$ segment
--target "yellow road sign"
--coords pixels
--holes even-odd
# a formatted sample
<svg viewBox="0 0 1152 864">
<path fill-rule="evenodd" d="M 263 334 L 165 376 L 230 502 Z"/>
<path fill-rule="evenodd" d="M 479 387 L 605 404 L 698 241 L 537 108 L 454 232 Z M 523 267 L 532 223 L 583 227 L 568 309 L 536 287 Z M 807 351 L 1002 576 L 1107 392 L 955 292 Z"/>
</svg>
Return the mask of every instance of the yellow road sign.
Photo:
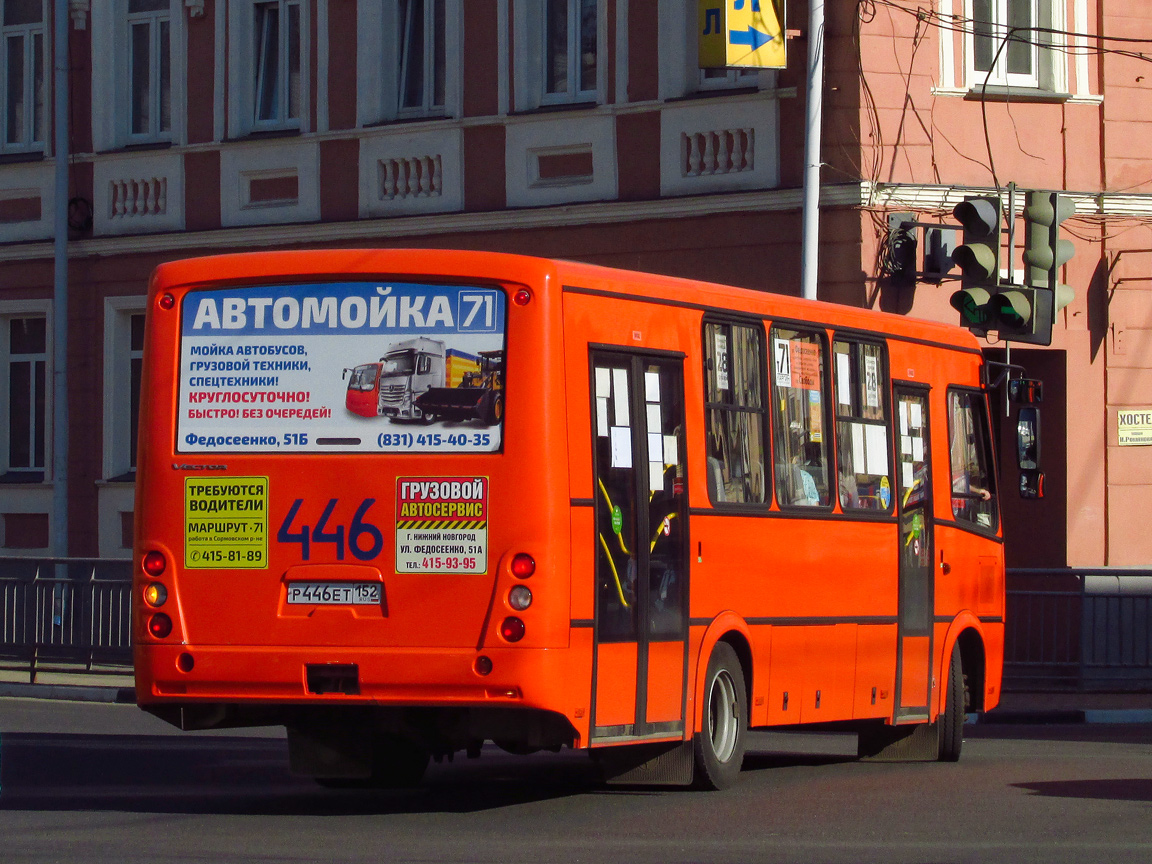
<svg viewBox="0 0 1152 864">
<path fill-rule="evenodd" d="M 782 24 L 782 16 L 777 12 L 776 0 L 698 0 L 699 65 L 703 68 L 784 68 L 786 64 L 785 39 Z"/>
</svg>

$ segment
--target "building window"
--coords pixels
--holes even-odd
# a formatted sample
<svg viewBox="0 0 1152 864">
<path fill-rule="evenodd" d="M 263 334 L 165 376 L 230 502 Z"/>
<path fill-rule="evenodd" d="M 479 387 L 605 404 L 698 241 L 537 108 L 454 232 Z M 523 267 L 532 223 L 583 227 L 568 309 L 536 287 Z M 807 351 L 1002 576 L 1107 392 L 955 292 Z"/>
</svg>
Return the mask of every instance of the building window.
<svg viewBox="0 0 1152 864">
<path fill-rule="evenodd" d="M 3 348 L 6 420 L 8 442 L 6 471 L 2 478 L 10 482 L 41 482 L 44 478 L 47 442 L 47 341 L 46 316 L 13 316 L 5 319 Z"/>
<path fill-rule="evenodd" d="M 836 402 L 838 471 L 840 504 L 844 511 L 868 510 L 890 512 L 893 498 L 889 465 L 889 429 L 887 417 L 888 380 L 883 345 L 836 340 L 833 345 Z"/>
<path fill-rule="evenodd" d="M 825 342 L 820 334 L 773 327 L 771 344 L 775 398 L 774 427 L 776 431 L 775 467 L 777 499 L 781 506 L 822 507 L 830 504 L 828 444 L 825 434 Z"/>
<path fill-rule="evenodd" d="M 301 3 L 296 0 L 272 0 L 272 2 L 258 2 L 253 5 L 254 19 L 253 35 L 254 91 L 255 95 L 253 121 L 255 127 L 267 126 L 280 127 L 299 124 L 302 108 L 301 51 Z"/>
<path fill-rule="evenodd" d="M 591 101 L 596 99 L 598 88 L 598 29 L 597 0 L 545 0 L 543 20 L 543 103 Z"/>
<path fill-rule="evenodd" d="M 705 384 L 708 484 L 710 499 L 716 504 L 764 504 L 769 495 L 766 485 L 766 412 L 763 388 L 764 351 L 763 353 L 763 327 L 723 322 L 706 322 L 704 330 Z"/>
<path fill-rule="evenodd" d="M 989 75 L 991 81 L 1006 84 L 1013 83 L 1025 86 L 1037 86 L 1036 39 L 1034 29 L 1037 25 L 1037 0 L 972 0 L 972 66 L 977 74 Z"/>
<path fill-rule="evenodd" d="M 134 479 L 139 431 L 139 408 L 142 376 L 145 315 L 138 298 L 108 298 L 105 309 L 105 386 L 104 409 L 105 451 L 104 477 L 111 480 L 128 481 Z"/>
<path fill-rule="evenodd" d="M 4 76 L 2 125 L 3 129 L 0 152 L 23 151 L 43 148 L 45 138 L 45 18 L 43 0 L 0 0 L 0 68 Z"/>
<path fill-rule="evenodd" d="M 171 135 L 171 28 L 169 0 L 128 0 L 128 80 L 130 89 L 129 108 L 129 134 L 134 138 L 157 139 Z"/>
<path fill-rule="evenodd" d="M 958 522 L 967 523 L 984 530 L 995 531 L 998 519 L 989 428 L 984 394 L 974 391 L 948 390 L 948 414 L 952 507 L 953 515 Z"/>
<path fill-rule="evenodd" d="M 445 104 L 446 64 L 446 25 L 445 0 L 399 0 L 397 9 L 399 17 L 398 96 L 399 115 L 416 116 L 443 112 Z"/>
</svg>

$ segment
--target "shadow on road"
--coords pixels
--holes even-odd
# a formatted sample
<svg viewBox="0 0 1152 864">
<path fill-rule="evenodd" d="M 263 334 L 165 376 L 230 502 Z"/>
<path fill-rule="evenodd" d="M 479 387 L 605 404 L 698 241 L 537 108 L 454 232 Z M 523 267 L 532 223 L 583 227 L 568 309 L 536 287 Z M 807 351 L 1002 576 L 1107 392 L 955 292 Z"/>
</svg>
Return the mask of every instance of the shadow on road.
<svg viewBox="0 0 1152 864">
<path fill-rule="evenodd" d="M 1016 788 L 1025 789 L 1035 795 L 1050 797 L 1128 801 L 1152 802 L 1152 779 L 1103 779 L 1101 780 L 1085 780 L 1053 781 L 1013 784 Z"/>
<path fill-rule="evenodd" d="M 7 733 L 0 736 L 0 810 L 110 810 L 145 813 L 326 815 L 425 812 L 471 812 L 598 791 L 600 779 L 584 753 L 566 753 L 513 758 L 487 747 L 481 759 L 431 765 L 423 787 L 411 790 L 330 790 L 289 773 L 285 739 L 227 738 Z"/>
</svg>

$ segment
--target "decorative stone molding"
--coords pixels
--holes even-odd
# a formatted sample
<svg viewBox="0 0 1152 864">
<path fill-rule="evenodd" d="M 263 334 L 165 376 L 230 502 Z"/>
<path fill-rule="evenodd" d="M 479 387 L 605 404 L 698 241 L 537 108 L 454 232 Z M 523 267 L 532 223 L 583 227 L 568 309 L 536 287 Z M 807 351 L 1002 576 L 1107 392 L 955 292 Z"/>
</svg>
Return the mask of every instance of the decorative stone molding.
<svg viewBox="0 0 1152 864">
<path fill-rule="evenodd" d="M 694 103 L 665 106 L 661 112 L 661 195 L 667 196 L 722 192 L 748 191 L 773 187 L 779 183 L 779 146 L 777 102 L 758 94 L 753 97 L 702 100 Z"/>
<path fill-rule="evenodd" d="M 692 133 L 682 133 L 682 155 L 681 167 L 684 177 L 736 173 L 754 170 L 754 128 L 739 128 Z"/>
<path fill-rule="evenodd" d="M 360 140 L 360 217 L 409 215 L 460 210 L 463 205 L 461 177 L 461 133 L 458 128 L 430 132 L 417 132 L 386 130 Z"/>
<path fill-rule="evenodd" d="M 183 224 L 183 163 L 178 154 L 165 153 L 158 155 L 140 155 L 105 157 L 97 161 L 94 174 L 94 232 L 97 236 L 135 234 L 179 230 Z"/>
<path fill-rule="evenodd" d="M 410 157 L 382 159 L 378 161 L 379 196 L 380 200 L 392 201 L 398 198 L 439 197 L 442 193 L 442 158 L 440 154 Z"/>
<path fill-rule="evenodd" d="M 189 18 L 197 18 L 204 17 L 205 13 L 205 0 L 185 0 L 185 5 L 188 12 Z"/>
</svg>

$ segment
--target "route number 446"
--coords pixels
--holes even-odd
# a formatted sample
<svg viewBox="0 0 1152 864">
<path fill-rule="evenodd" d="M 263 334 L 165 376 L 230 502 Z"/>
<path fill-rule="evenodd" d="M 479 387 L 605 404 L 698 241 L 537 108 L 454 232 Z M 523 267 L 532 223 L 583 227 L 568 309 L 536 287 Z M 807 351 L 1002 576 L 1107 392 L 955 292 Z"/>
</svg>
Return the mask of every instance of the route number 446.
<svg viewBox="0 0 1152 864">
<path fill-rule="evenodd" d="M 302 546 L 301 560 L 306 561 L 311 559 L 312 544 L 333 543 L 336 548 L 336 560 L 345 560 L 345 550 L 349 550 L 355 559 L 363 561 L 372 560 L 380 554 L 383 546 L 383 534 L 375 524 L 365 521 L 365 516 L 377 499 L 369 498 L 361 500 L 349 524 L 329 524 L 335 511 L 339 505 L 339 499 L 329 499 L 314 527 L 304 524 L 293 530 L 293 526 L 305 500 L 299 498 L 294 501 L 277 532 L 276 539 L 282 543 L 298 543 Z"/>
</svg>

